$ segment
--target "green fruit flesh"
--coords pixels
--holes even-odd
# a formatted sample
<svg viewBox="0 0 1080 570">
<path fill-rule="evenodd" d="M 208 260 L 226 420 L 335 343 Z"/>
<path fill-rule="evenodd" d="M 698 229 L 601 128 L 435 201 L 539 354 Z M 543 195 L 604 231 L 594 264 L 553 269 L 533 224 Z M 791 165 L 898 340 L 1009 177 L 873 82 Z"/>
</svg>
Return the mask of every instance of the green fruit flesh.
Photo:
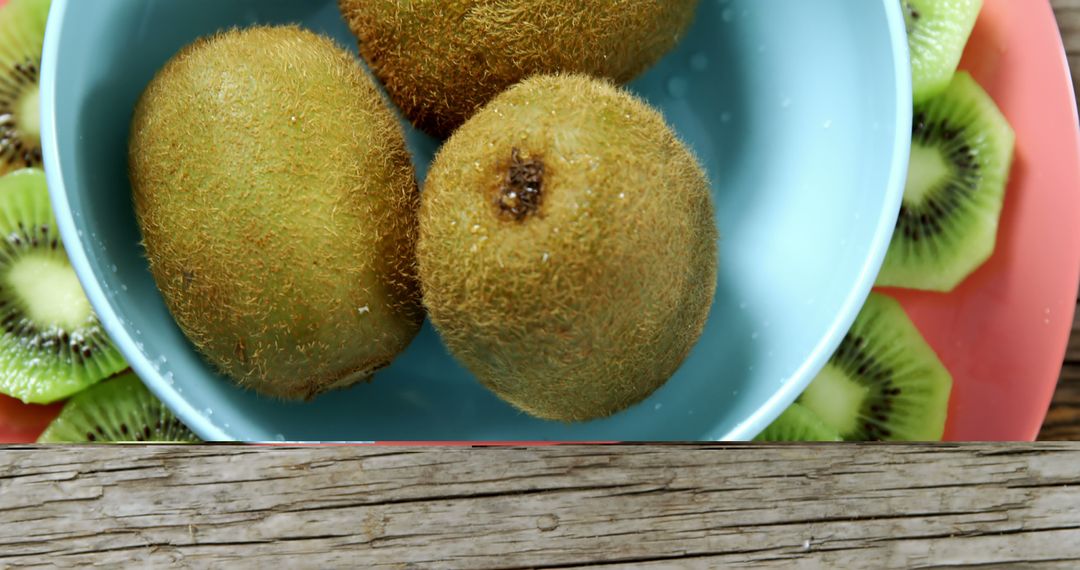
<svg viewBox="0 0 1080 570">
<path fill-rule="evenodd" d="M 840 441 L 841 439 L 837 431 L 823 422 L 819 417 L 802 405 L 795 403 L 788 407 L 778 418 L 756 437 L 754 441 L 767 442 L 796 442 L 819 441 Z"/>
<path fill-rule="evenodd" d="M 829 362 L 801 396 L 800 401 L 808 408 L 817 411 L 822 417 L 829 418 L 832 428 L 839 433 L 854 433 L 858 430 L 861 419 L 858 414 L 852 414 L 850 410 L 860 410 L 865 407 L 868 400 L 872 396 L 870 388 L 864 384 L 847 376 L 847 371 Z"/>
<path fill-rule="evenodd" d="M 1014 132 L 993 101 L 967 73 L 959 72 L 945 92 L 915 108 L 911 161 L 902 206 L 896 228 L 877 285 L 949 292 L 986 261 L 994 251 L 997 231 L 1012 162 L 1015 138 Z"/>
<path fill-rule="evenodd" d="M 52 214 L 44 173 L 35 169 L 26 169 L 0 177 L 0 332 L 0 392 L 29 403 L 48 403 L 65 398 L 126 367 L 122 358 L 102 330 L 67 258 Z"/>
<path fill-rule="evenodd" d="M 583 76 L 535 76 L 496 98 L 451 137 L 435 159 L 424 189 L 418 255 L 425 302 L 431 319 L 452 353 L 497 395 L 535 417 L 577 422 L 611 415 L 647 397 L 674 373 L 700 335 L 712 302 L 717 272 L 717 235 L 708 180 L 692 154 L 675 136 L 659 113 L 609 83 Z"/>
<path fill-rule="evenodd" d="M 947 88 L 957 68 L 982 6 L 984 0 L 900 0 L 907 27 L 912 69 L 913 95 L 917 104 L 937 95 Z"/>
<path fill-rule="evenodd" d="M 639 0 L 613 3 L 607 0 L 420 0 L 389 2 L 382 0 L 338 0 L 343 16 L 359 39 L 359 49 L 392 98 L 414 124 L 433 135 L 445 137 L 488 101 L 517 82 L 536 74 L 563 72 L 583 73 L 625 83 L 644 71 L 675 45 L 693 20 L 697 0 Z"/>
<path fill-rule="evenodd" d="M 855 441 L 875 440 L 930 441 L 940 440 L 943 434 L 952 382 L 951 376 L 896 301 L 875 292 L 870 297 L 837 351 L 823 370 L 799 399 L 798 403 L 839 434 L 844 440 Z"/>
<path fill-rule="evenodd" d="M 12 0 L 0 8 L 0 174 L 13 170 L 28 167 L 41 167 L 42 155 L 40 137 L 38 80 L 45 27 L 51 2 L 47 0 Z"/>
<path fill-rule="evenodd" d="M 130 169 L 136 212 L 154 278 L 178 324 L 211 364 L 241 385 L 280 398 L 303 399 L 368 378 L 387 364 L 416 336 L 423 317 L 415 275 L 415 234 L 419 196 L 401 125 L 355 58 L 328 39 L 296 27 L 256 27 L 201 39 L 176 55 L 153 80 L 137 105 L 130 143 Z"/>
<path fill-rule="evenodd" d="M 39 438 L 38 443 L 113 443 L 136 442 L 195 442 L 199 439 L 158 400 L 149 391 L 133 373 L 127 373 L 96 385 L 72 398 Z"/>
</svg>

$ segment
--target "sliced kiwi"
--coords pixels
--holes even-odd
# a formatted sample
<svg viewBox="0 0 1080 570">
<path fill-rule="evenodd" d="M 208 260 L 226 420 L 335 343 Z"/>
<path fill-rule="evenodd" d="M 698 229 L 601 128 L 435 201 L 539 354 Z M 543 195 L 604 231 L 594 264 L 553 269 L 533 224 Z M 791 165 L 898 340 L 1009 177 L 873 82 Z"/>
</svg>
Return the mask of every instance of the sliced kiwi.
<svg viewBox="0 0 1080 570">
<path fill-rule="evenodd" d="M 1015 138 L 1014 132 L 989 95 L 965 72 L 958 72 L 946 91 L 915 108 L 910 166 L 897 225 L 877 285 L 941 291 L 950 291 L 989 258 L 995 247 L 997 230 L 1012 161 Z"/>
<path fill-rule="evenodd" d="M 795 403 L 790 406 L 771 424 L 755 438 L 756 441 L 767 442 L 802 441 L 841 441 L 840 435 L 815 414 L 800 404 Z"/>
<path fill-rule="evenodd" d="M 67 397 L 127 367 L 124 360 L 103 331 L 66 256 L 52 213 L 44 173 L 37 169 L 23 169 L 0 177 L 0 392 L 28 403 L 50 403 Z"/>
<path fill-rule="evenodd" d="M 901 0 L 906 24 L 911 57 L 913 94 L 916 105 L 945 90 L 957 68 L 982 6 L 983 0 Z"/>
<path fill-rule="evenodd" d="M 883 440 L 920 441 L 939 441 L 943 434 L 952 382 L 951 376 L 925 341 L 896 300 L 874 292 L 869 298 L 836 353 L 796 402 L 847 441 Z"/>
<path fill-rule="evenodd" d="M 40 138 L 38 82 L 44 34 L 51 0 L 11 0 L 0 9 L 0 174 L 13 170 L 28 167 L 36 167 L 42 165 L 42 152 Z"/>
<path fill-rule="evenodd" d="M 129 372 L 98 384 L 73 397 L 38 439 L 39 443 L 183 442 L 195 442 L 199 439 L 156 398 L 133 373 Z"/>
</svg>

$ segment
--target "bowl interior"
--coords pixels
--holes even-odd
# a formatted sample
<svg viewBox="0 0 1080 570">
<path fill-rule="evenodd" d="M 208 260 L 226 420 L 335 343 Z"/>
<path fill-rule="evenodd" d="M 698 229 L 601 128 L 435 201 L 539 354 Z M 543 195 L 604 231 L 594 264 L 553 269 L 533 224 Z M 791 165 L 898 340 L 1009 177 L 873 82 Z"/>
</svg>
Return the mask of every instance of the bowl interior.
<svg viewBox="0 0 1080 570">
<path fill-rule="evenodd" d="M 871 287 L 895 222 L 905 173 L 910 129 L 910 91 L 903 21 L 894 1 L 703 0 L 694 28 L 677 49 L 630 87 L 658 107 L 703 160 L 713 183 L 721 235 L 721 269 L 715 303 L 702 339 L 676 375 L 647 401 L 606 420 L 570 425 L 531 419 L 488 393 L 449 356 L 428 324 L 409 349 L 373 382 L 303 403 L 282 403 L 238 389 L 206 365 L 174 324 L 147 269 L 132 209 L 126 169 L 126 145 L 133 104 L 156 70 L 181 47 L 201 35 L 240 24 L 297 22 L 354 46 L 332 0 L 100 0 L 93 2 L 55 0 L 46 45 L 43 85 L 47 168 L 58 220 L 72 260 L 103 323 L 146 384 L 204 438 L 258 441 L 521 440 L 704 440 L 751 438 L 799 394 L 837 345 Z M 438 142 L 409 129 L 420 180 Z"/>
</svg>

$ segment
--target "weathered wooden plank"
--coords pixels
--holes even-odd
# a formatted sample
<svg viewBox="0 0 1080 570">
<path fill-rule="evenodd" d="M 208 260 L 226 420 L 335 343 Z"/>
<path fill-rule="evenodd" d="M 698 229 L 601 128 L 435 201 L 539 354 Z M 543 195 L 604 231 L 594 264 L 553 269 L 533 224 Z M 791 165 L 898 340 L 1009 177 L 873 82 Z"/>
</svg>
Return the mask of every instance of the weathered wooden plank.
<svg viewBox="0 0 1080 570">
<path fill-rule="evenodd" d="M 1080 444 L 1046 444 L 1042 446 L 687 446 L 558 447 L 517 449 L 323 447 L 258 449 L 245 447 L 91 447 L 44 450 L 13 448 L 0 452 L 0 565 L 173 563 L 265 567 L 300 555 L 306 566 L 434 567 L 515 568 L 608 564 L 708 566 L 757 564 L 850 567 L 860 561 L 902 566 L 1052 561 L 1080 567 Z"/>
</svg>

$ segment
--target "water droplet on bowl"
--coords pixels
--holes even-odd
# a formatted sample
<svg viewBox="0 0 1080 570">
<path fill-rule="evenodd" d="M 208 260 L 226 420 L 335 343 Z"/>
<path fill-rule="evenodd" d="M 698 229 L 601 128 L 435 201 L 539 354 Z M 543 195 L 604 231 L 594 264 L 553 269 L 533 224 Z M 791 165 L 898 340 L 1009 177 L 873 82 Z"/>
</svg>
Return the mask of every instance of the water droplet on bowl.
<svg viewBox="0 0 1080 570">
<path fill-rule="evenodd" d="M 670 95 L 677 98 L 683 98 L 689 92 L 689 84 L 687 80 L 681 77 L 676 76 L 669 79 L 667 86 Z"/>
<path fill-rule="evenodd" d="M 705 53 L 698 52 L 691 57 L 690 62 L 690 67 L 696 71 L 703 71 L 707 69 L 709 62 L 708 57 Z"/>
<path fill-rule="evenodd" d="M 733 8 L 728 7 L 723 10 L 721 15 L 723 22 L 732 22 L 735 16 L 735 12 Z"/>
</svg>

